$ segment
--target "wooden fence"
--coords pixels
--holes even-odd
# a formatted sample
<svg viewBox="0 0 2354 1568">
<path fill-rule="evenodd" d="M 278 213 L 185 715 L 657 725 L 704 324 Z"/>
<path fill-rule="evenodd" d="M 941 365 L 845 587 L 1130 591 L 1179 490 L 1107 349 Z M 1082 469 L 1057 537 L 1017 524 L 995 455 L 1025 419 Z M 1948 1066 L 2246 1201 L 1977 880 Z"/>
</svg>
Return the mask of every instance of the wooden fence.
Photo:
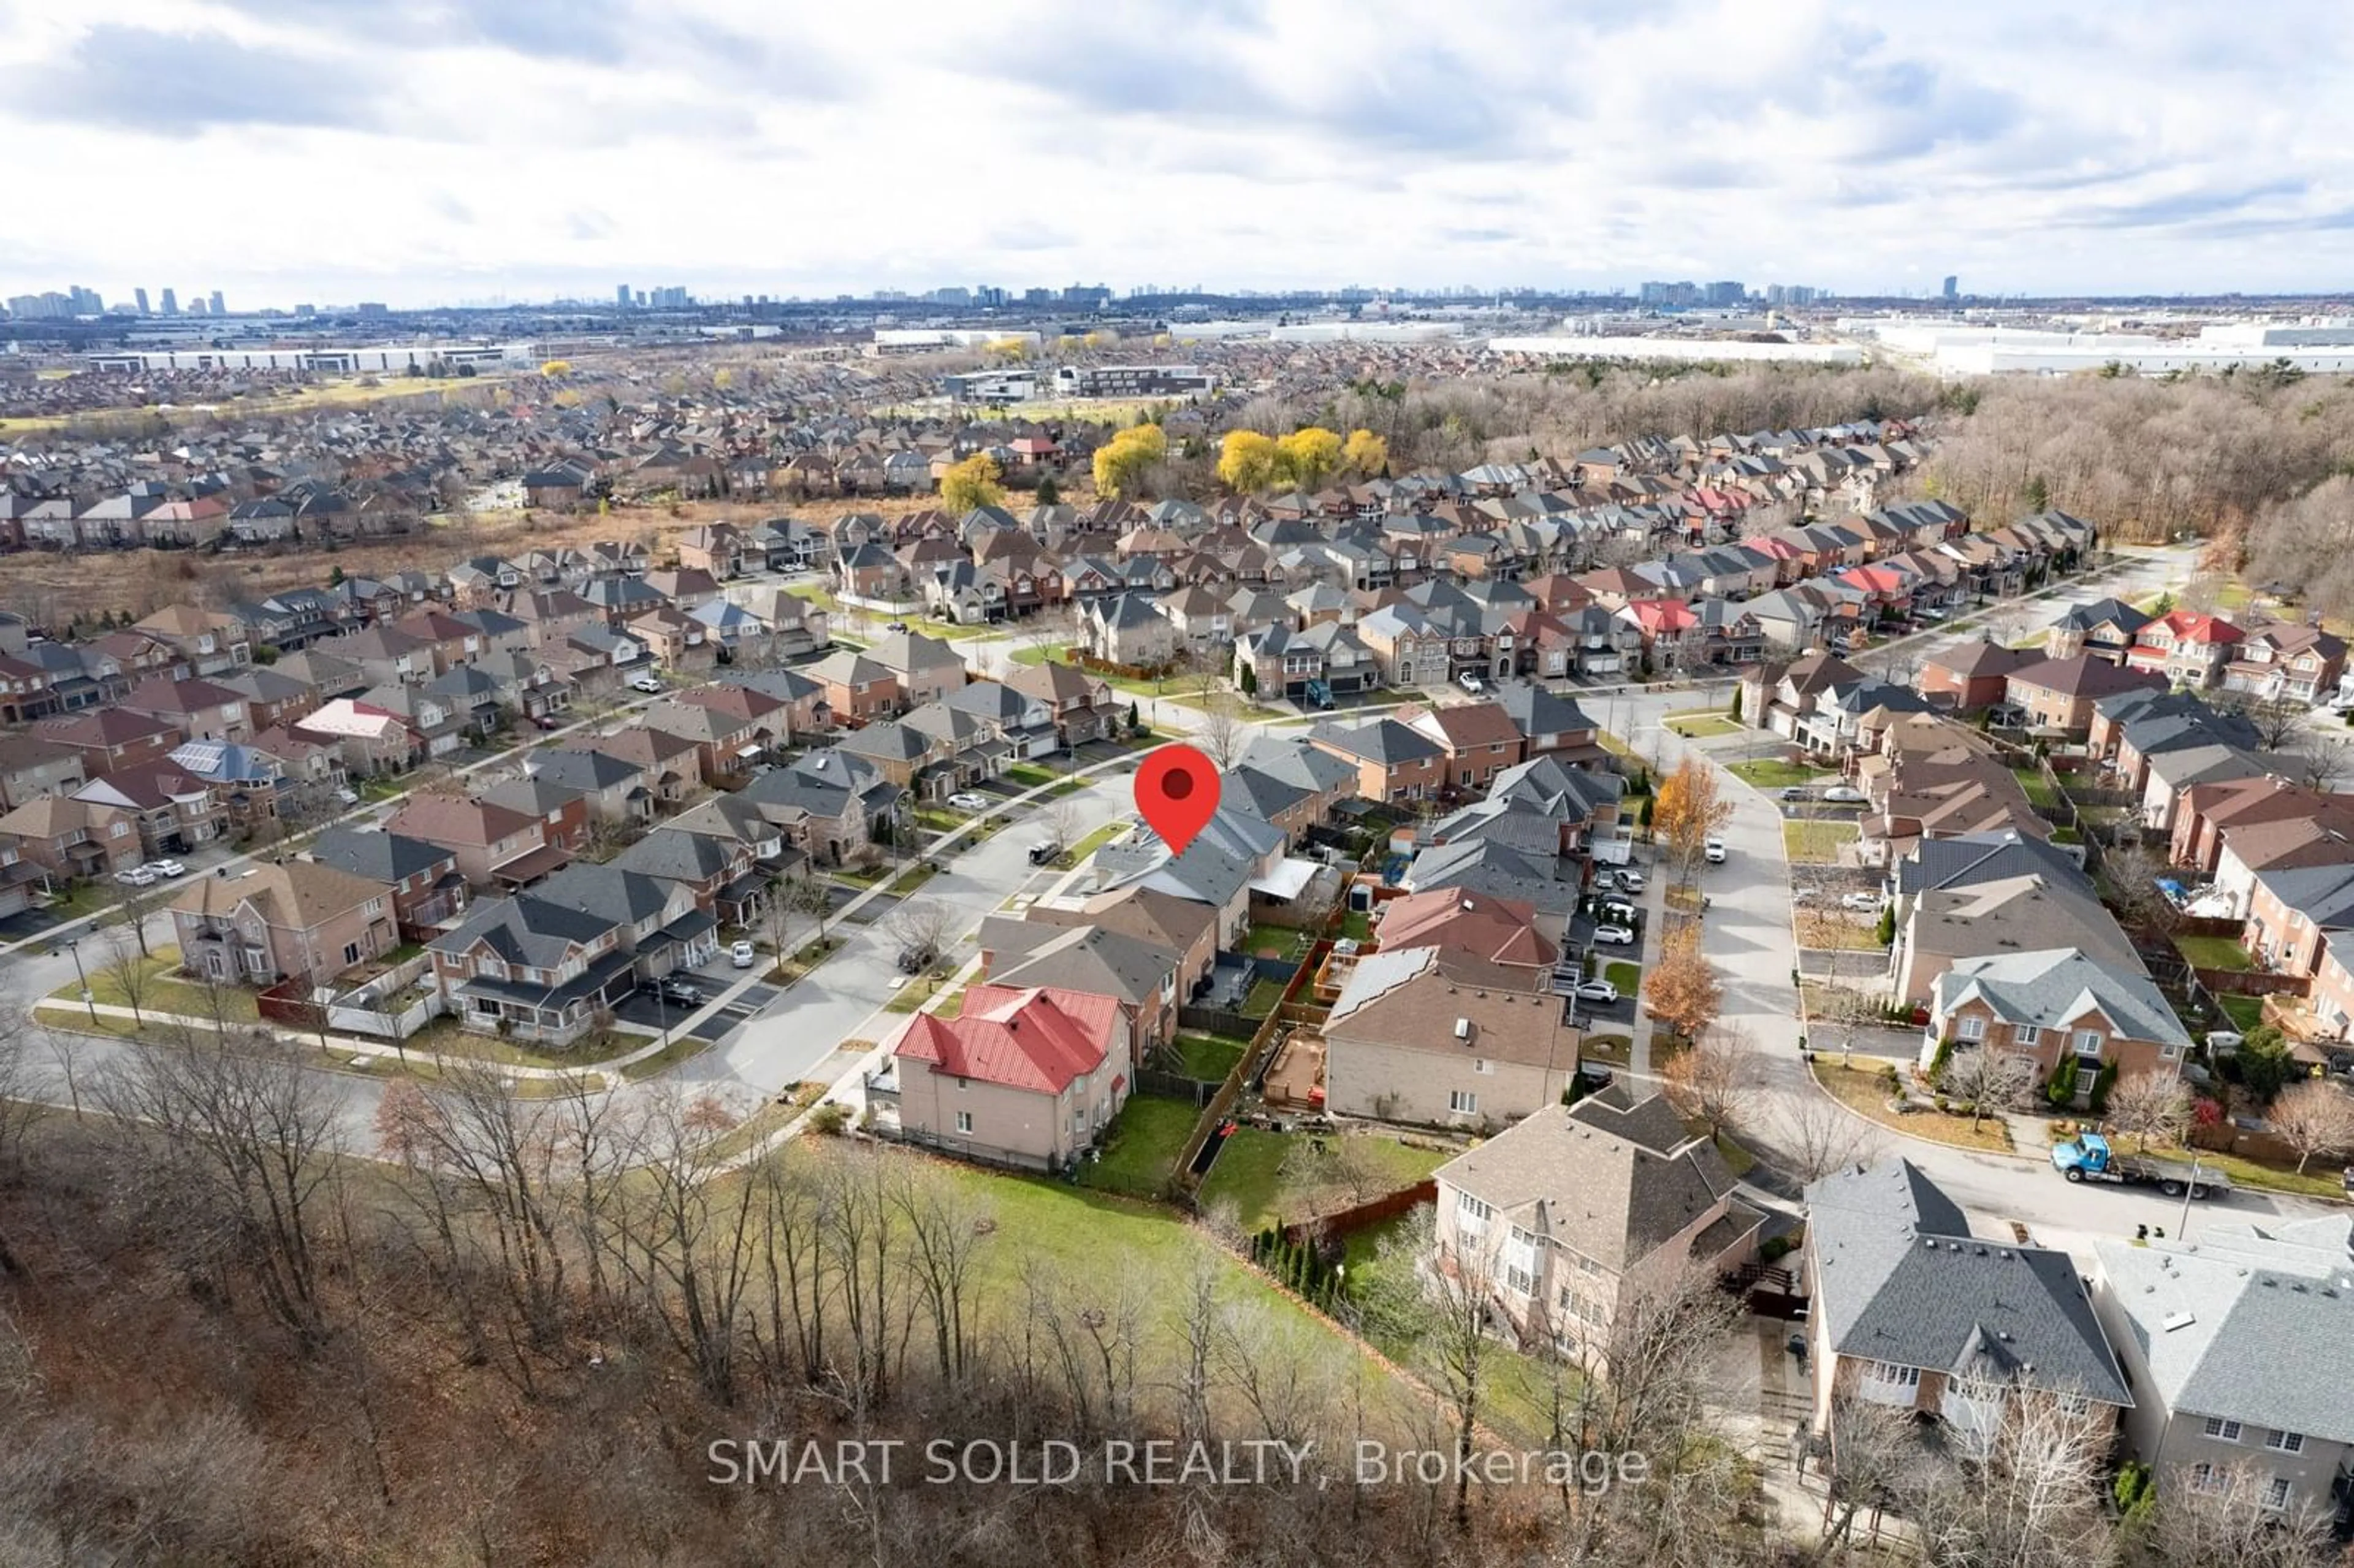
<svg viewBox="0 0 2354 1568">
<path fill-rule="evenodd" d="M 1412 1186 L 1326 1214 L 1318 1215 L 1284 1226 L 1285 1240 L 1296 1245 L 1305 1241 L 1311 1231 L 1340 1238 L 1405 1214 L 1422 1203 L 1436 1202 L 1437 1191 L 1435 1178 L 1426 1178 Z"/>
<path fill-rule="evenodd" d="M 1193 1167 L 1213 1130 L 1231 1111 L 1247 1086 L 1257 1078 L 1285 1031 L 1309 1017 L 1321 1014 L 1301 997 L 1328 956 L 1346 911 L 1337 906 L 1328 916 L 1326 935 L 1319 938 L 1295 969 L 1276 1008 L 1248 1033 L 1249 1045 L 1204 1109 L 1175 1161 L 1173 1176 L 1181 1193 L 1189 1203 L 1200 1186 Z M 1181 1024 L 1184 1022 L 1186 1010 L 1180 1010 Z"/>
<path fill-rule="evenodd" d="M 2226 994 L 2253 996 L 2294 995 L 2302 996 L 2310 994 L 2312 980 L 2306 977 L 2269 971 L 2223 969 L 2194 967 L 2191 971 L 2201 986 L 2211 994 Z"/>
</svg>

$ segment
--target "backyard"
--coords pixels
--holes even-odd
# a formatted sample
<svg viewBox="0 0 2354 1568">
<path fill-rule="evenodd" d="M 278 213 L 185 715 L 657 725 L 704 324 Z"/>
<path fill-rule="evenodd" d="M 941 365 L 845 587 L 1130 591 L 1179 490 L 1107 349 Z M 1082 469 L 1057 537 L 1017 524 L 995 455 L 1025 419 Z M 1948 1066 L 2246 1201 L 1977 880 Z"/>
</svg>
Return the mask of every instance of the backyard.
<svg viewBox="0 0 2354 1568">
<path fill-rule="evenodd" d="M 2238 941 L 2229 937 L 2178 936 L 2174 938 L 2176 947 L 2194 968 L 2236 972 L 2249 972 L 2256 967 L 2252 958 Z"/>
<path fill-rule="evenodd" d="M 1839 864 L 1842 850 L 1860 840 L 1860 826 L 1852 821 L 1788 821 L 1783 825 L 1787 858 L 1794 863 Z"/>
<path fill-rule="evenodd" d="M 1181 1033 L 1174 1038 L 1175 1070 L 1185 1076 L 1203 1083 L 1222 1083 L 1247 1050 L 1247 1042 L 1225 1035 Z"/>
<path fill-rule="evenodd" d="M 1369 1133 L 1313 1135 L 1244 1128 L 1229 1137 L 1199 1192 L 1203 1207 L 1231 1203 L 1245 1234 L 1357 1204 L 1419 1182 L 1455 1154 L 1451 1149 L 1415 1147 L 1390 1137 Z"/>
<path fill-rule="evenodd" d="M 1293 962 L 1304 956 L 1313 940 L 1307 932 L 1290 927 L 1253 924 L 1247 928 L 1235 950 L 1248 956 L 1270 958 Z"/>
<path fill-rule="evenodd" d="M 2019 768 L 2011 770 L 2030 801 L 2040 810 L 2057 808 L 2060 802 L 2059 792 L 2051 780 L 2038 768 Z"/>
<path fill-rule="evenodd" d="M 1159 1199 L 1163 1195 L 1178 1158 L 1200 1114 L 1191 1102 L 1136 1094 L 1129 1099 L 1113 1123 L 1101 1160 L 1080 1166 L 1080 1182 L 1087 1187 L 1140 1198 Z"/>
</svg>

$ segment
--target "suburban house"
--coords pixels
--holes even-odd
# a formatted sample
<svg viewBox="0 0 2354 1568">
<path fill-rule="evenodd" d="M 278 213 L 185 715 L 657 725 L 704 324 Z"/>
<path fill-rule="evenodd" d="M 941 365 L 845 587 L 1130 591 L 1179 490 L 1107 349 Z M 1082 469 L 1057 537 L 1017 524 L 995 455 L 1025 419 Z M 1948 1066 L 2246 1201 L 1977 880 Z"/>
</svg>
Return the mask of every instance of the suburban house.
<svg viewBox="0 0 2354 1568">
<path fill-rule="evenodd" d="M 885 1042 L 885 1065 L 866 1080 L 866 1097 L 881 1126 L 909 1140 L 994 1162 L 1048 1171 L 1066 1168 L 1098 1139 L 1126 1101 L 1133 1073 L 1118 1001 L 1110 997 L 1045 988 L 1013 989 L 983 982 L 968 987 L 960 1014 L 952 1020 L 917 1012 Z"/>
<path fill-rule="evenodd" d="M 1063 926 L 993 915 L 984 920 L 980 935 L 983 980 L 1005 989 L 1066 991 L 1112 998 L 1119 1006 L 1129 1059 L 1142 1065 L 1175 1037 L 1180 997 L 1179 954 L 1173 949 L 1099 925 Z"/>
<path fill-rule="evenodd" d="M 2066 1055 L 2076 1063 L 2080 1102 L 2088 1098 L 2100 1074 L 2113 1070 L 2115 1076 L 2175 1070 L 2192 1042 L 2162 993 L 2145 974 L 2098 960 L 2073 946 L 2036 950 L 2009 951 L 1956 959 L 1930 986 L 1930 1020 L 1920 1054 L 1922 1068 L 1928 1069 L 1946 1044 L 1958 1051 L 1991 1050 L 2031 1058 L 2040 1081 L 2048 1079 Z"/>
<path fill-rule="evenodd" d="M 885 779 L 868 763 L 834 747 L 806 753 L 757 778 L 737 795 L 758 806 L 765 819 L 778 826 L 785 841 L 822 866 L 837 866 L 863 852 L 905 800 L 905 792 Z"/>
<path fill-rule="evenodd" d="M 1131 592 L 1088 599 L 1079 612 L 1080 641 L 1089 654 L 1108 663 L 1136 668 L 1159 669 L 1172 663 L 1182 638 L 1173 623 L 1157 611 L 1154 599 L 1148 595 Z"/>
<path fill-rule="evenodd" d="M 1559 947 L 1540 930 L 1537 911 L 1531 903 L 1447 889 L 1413 894 L 1378 905 L 1374 934 L 1383 953 L 1426 948 L 1507 969 L 1531 971 L 1527 983 L 1533 989 L 1542 988 L 1559 959 Z"/>
<path fill-rule="evenodd" d="M 129 712 L 164 721 L 180 728 L 186 738 L 239 742 L 249 738 L 253 727 L 245 700 L 239 694 L 208 680 L 193 677 L 178 681 L 157 676 L 141 683 L 122 698 L 118 705 Z"/>
<path fill-rule="evenodd" d="M 1181 995 L 1188 995 L 1209 976 L 1214 966 L 1220 934 L 1217 912 L 1197 901 L 1154 888 L 1134 885 L 1079 899 L 1041 898 L 1025 912 L 1028 924 L 1068 927 L 1097 927 L 1115 932 L 1173 954 Z"/>
<path fill-rule="evenodd" d="M 1766 662 L 1755 666 L 1741 677 L 1742 711 L 1749 723 L 1796 742 L 1799 737 L 1800 725 L 1813 715 L 1819 701 L 1825 694 L 1862 682 L 1863 673 L 1833 654 L 1815 652 L 1786 663 Z"/>
<path fill-rule="evenodd" d="M 633 954 L 624 946 L 622 916 L 593 913 L 525 894 L 478 903 L 459 926 L 434 938 L 428 947 L 439 989 L 463 1027 L 478 1032 L 516 1035 L 546 1044 L 569 1045 L 594 1028 L 599 1017 L 637 987 Z"/>
<path fill-rule="evenodd" d="M 228 830 L 228 813 L 223 793 L 198 773 L 168 760 L 116 770 L 86 783 L 75 792 L 75 799 L 131 812 L 136 821 L 143 852 L 151 858 L 184 853 L 223 836 Z"/>
<path fill-rule="evenodd" d="M 2198 689 L 2217 684 L 2243 640 L 2241 630 L 2220 618 L 2179 608 L 2148 622 L 2137 633 L 2123 662 L 2132 669 L 2160 675 L 2170 684 Z"/>
<path fill-rule="evenodd" d="M 10 810 L 33 800 L 72 792 L 89 778 L 82 752 L 38 734 L 0 734 L 0 811 Z"/>
<path fill-rule="evenodd" d="M 2123 601 L 2111 598 L 2071 608 L 2047 632 L 2045 656 L 2054 660 L 2069 660 L 2084 653 L 2115 664 L 2122 662 L 2151 618 Z"/>
<path fill-rule="evenodd" d="M 1126 722 L 1126 705 L 1119 702 L 1109 683 L 1100 677 L 1069 665 L 1052 661 L 1034 665 L 1012 664 L 1002 682 L 1007 690 L 1045 704 L 1062 744 L 1070 748 L 1094 740 L 1114 738 Z"/>
<path fill-rule="evenodd" d="M 858 726 L 886 717 L 905 708 L 900 686 L 895 672 L 861 652 L 840 648 L 807 668 L 806 676 L 819 684 L 830 712 L 839 720 Z"/>
<path fill-rule="evenodd" d="M 384 825 L 387 832 L 440 846 L 454 854 L 461 874 L 474 888 L 488 889 L 500 885 L 519 885 L 548 874 L 570 857 L 560 851 L 550 853 L 542 817 L 483 800 L 435 793 L 413 794 Z"/>
<path fill-rule="evenodd" d="M 0 842 L 19 856 L 19 863 L 36 866 L 50 879 L 63 881 L 95 878 L 138 864 L 147 857 L 136 812 L 125 807 L 68 797 L 50 796 L 33 800 L 0 817 Z"/>
<path fill-rule="evenodd" d="M 2089 732 L 2097 702 L 2137 688 L 2164 688 L 2168 678 L 2154 673 L 2114 664 L 2092 655 L 2081 653 L 2066 659 L 2045 659 L 2012 672 L 2006 679 L 2006 701 L 2022 712 L 2027 726 L 2058 737 L 2084 738 Z"/>
<path fill-rule="evenodd" d="M 2038 662 L 2036 655 L 1988 640 L 1966 642 L 1929 657 L 1923 663 L 1916 681 L 1918 690 L 1944 706 L 1970 714 L 2000 703 L 2006 698 L 2009 677 L 2028 664 Z"/>
<path fill-rule="evenodd" d="M 1605 1351 L 1616 1319 L 1645 1298 L 1664 1297 L 1693 1276 L 1712 1279 L 1734 1272 L 1753 1258 L 1765 1215 L 1734 1195 L 1735 1180 L 1708 1137 L 1691 1133 L 1661 1095 L 1632 1098 L 1625 1086 L 1611 1085 L 1570 1106 L 1550 1103 L 1436 1171 L 1436 1268 L 1491 1293 L 1495 1308 L 1523 1340 L 1567 1352 Z"/>
<path fill-rule="evenodd" d="M 1566 1022 L 1563 998 L 1533 988 L 1531 971 L 1503 969 L 1446 955 L 1435 948 L 1419 948 L 1365 955 L 1354 964 L 1325 1023 L 1327 1105 L 1333 1114 L 1442 1127 L 1490 1128 L 1506 1125 L 1558 1102 L 1578 1067 L 1580 1033 Z"/>
<path fill-rule="evenodd" d="M 2317 626 L 2274 621 L 2249 629 L 2233 650 L 2221 675 L 2224 689 L 2263 700 L 2285 700 L 2310 706 L 2334 695 L 2346 665 L 2347 646 L 2344 640 Z"/>
<path fill-rule="evenodd" d="M 865 652 L 864 658 L 888 672 L 896 685 L 900 711 L 937 701 L 967 683 L 969 676 L 962 657 L 952 644 L 911 630 L 887 633 Z"/>
<path fill-rule="evenodd" d="M 2256 1502 L 2267 1510 L 2308 1510 L 2344 1531 L 2354 1500 L 2354 1409 L 2344 1394 L 2354 1376 L 2354 1287 L 2349 1287 L 2349 1258 L 2354 1255 L 2354 1227 L 2342 1213 L 2266 1224 L 2203 1224 L 2196 1245 L 2170 1237 L 2137 1245 L 2098 1239 L 2093 1304 L 2135 1393 L 2123 1425 L 2131 1453 L 2154 1471 L 2159 1487 L 2213 1488 L 2235 1469 L 2248 1475 Z"/>
<path fill-rule="evenodd" d="M 1394 718 L 1384 717 L 1356 725 L 1320 722 L 1309 734 L 1308 744 L 1355 768 L 1358 776 L 1354 793 L 1366 800 L 1387 803 L 1436 798 L 1446 779 L 1446 754 L 1437 742 Z"/>
<path fill-rule="evenodd" d="M 468 889 L 454 852 L 442 846 L 397 833 L 337 826 L 323 831 L 305 853 L 305 859 L 388 886 L 398 930 L 405 940 L 421 940 L 463 911 L 468 902 Z"/>
<path fill-rule="evenodd" d="M 320 863 L 291 860 L 250 867 L 239 874 L 192 879 L 169 903 L 184 967 L 213 980 L 267 986 L 289 980 L 314 987 L 399 945 L 390 885 Z"/>
<path fill-rule="evenodd" d="M 1519 728 L 1509 713 L 1500 704 L 1482 702 L 1409 710 L 1403 717 L 1406 725 L 1439 747 L 1444 758 L 1443 788 L 1468 793 L 1483 790 L 1499 774 L 1523 759 L 1523 742 Z"/>
<path fill-rule="evenodd" d="M 591 818 L 604 824 L 614 825 L 652 821 L 663 778 L 652 766 L 607 750 L 588 749 L 586 742 L 579 747 L 543 747 L 528 755 L 524 765 L 527 774 L 576 790 L 585 798 Z M 669 771 L 669 800 L 682 800 L 687 788 L 685 774 L 674 769 Z M 681 742 L 687 769 L 692 770 L 693 746 Z"/>
<path fill-rule="evenodd" d="M 2099 899 L 2092 881 L 2064 851 L 2035 837 L 1996 832 L 1921 841 L 1893 865 L 1894 934 L 1889 969 L 1895 994 L 1905 1002 L 1927 1006 L 1935 982 L 1959 959 L 2021 950 L 2053 949 L 2073 947 L 2123 970 L 2139 972 L 2145 969 L 2130 939 Z"/>
<path fill-rule="evenodd" d="M 2003 1400 L 2034 1394 L 2120 1412 L 2137 1403 L 2097 1319 L 2090 1293 L 2067 1253 L 1974 1235 L 1960 1207 L 1906 1159 L 1839 1171 L 1808 1186 L 1804 1277 L 1811 1308 L 1806 1328 L 1813 1381 L 1813 1429 L 1833 1436 L 1832 1466 L 1838 1467 L 1836 1408 L 1848 1400 L 1889 1406 L 1937 1419 L 1965 1437 L 1990 1433 Z"/>
</svg>

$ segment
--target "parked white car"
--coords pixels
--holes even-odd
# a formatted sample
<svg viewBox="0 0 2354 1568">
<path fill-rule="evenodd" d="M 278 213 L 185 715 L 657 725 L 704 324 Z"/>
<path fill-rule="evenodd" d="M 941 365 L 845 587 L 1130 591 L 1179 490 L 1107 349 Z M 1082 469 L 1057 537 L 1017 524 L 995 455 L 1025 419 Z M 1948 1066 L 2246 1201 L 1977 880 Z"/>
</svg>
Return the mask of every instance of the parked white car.
<svg viewBox="0 0 2354 1568">
<path fill-rule="evenodd" d="M 1876 893 L 1851 893 L 1843 895 L 1840 900 L 1841 909 L 1861 913 L 1876 913 L 1881 909 L 1882 903 L 1882 895 Z"/>
<path fill-rule="evenodd" d="M 1868 797 L 1864 791 L 1849 785 L 1838 785 L 1826 789 L 1821 797 L 1825 801 L 1837 804 L 1868 804 Z"/>
<path fill-rule="evenodd" d="M 1484 694 L 1486 687 L 1485 680 L 1476 672 L 1467 671 L 1458 676 L 1458 684 L 1468 694 L 1477 695 Z"/>
<path fill-rule="evenodd" d="M 1724 863 L 1727 858 L 1727 848 L 1722 837 L 1711 836 L 1704 841 L 1704 859 L 1711 863 Z"/>
<path fill-rule="evenodd" d="M 956 810 L 970 813 L 987 812 L 991 803 L 987 796 L 975 792 L 964 791 L 953 794 L 947 798 L 947 804 Z"/>
<path fill-rule="evenodd" d="M 629 683 L 631 690 L 648 694 L 659 694 L 664 690 L 663 684 L 659 678 L 652 674 L 641 674 L 631 679 Z"/>
<path fill-rule="evenodd" d="M 150 886 L 160 880 L 159 874 L 148 866 L 143 864 L 127 868 L 115 874 L 115 880 L 119 883 L 130 886 L 143 888 Z"/>
<path fill-rule="evenodd" d="M 748 939 L 739 939 L 732 944 L 730 950 L 731 965 L 740 969 L 752 968 L 756 961 L 756 950 L 754 943 Z"/>
<path fill-rule="evenodd" d="M 184 863 L 175 859 L 164 858 L 147 863 L 146 868 L 164 879 L 175 878 L 186 874 L 186 868 Z"/>
<path fill-rule="evenodd" d="M 1585 980 L 1577 986 L 1575 994 L 1579 1000 L 1603 1004 L 1616 1003 L 1619 995 L 1614 983 L 1603 980 Z"/>
<path fill-rule="evenodd" d="M 1605 925 L 1596 927 L 1593 939 L 1596 943 L 1606 945 L 1633 945 L 1637 939 L 1636 933 L 1629 927 L 1614 925 Z"/>
</svg>

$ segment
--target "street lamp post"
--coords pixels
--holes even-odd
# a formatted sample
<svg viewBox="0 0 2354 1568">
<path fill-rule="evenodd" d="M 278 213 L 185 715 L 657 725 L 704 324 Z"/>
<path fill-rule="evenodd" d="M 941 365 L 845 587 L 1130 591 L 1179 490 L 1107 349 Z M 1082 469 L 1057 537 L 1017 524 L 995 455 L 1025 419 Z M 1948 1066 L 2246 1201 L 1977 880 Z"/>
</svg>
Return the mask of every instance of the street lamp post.
<svg viewBox="0 0 2354 1568">
<path fill-rule="evenodd" d="M 94 1003 L 94 996 L 79 956 L 79 938 L 69 938 L 60 945 L 72 956 L 81 996 L 91 1021 L 95 1025 L 99 1021 Z"/>
</svg>

